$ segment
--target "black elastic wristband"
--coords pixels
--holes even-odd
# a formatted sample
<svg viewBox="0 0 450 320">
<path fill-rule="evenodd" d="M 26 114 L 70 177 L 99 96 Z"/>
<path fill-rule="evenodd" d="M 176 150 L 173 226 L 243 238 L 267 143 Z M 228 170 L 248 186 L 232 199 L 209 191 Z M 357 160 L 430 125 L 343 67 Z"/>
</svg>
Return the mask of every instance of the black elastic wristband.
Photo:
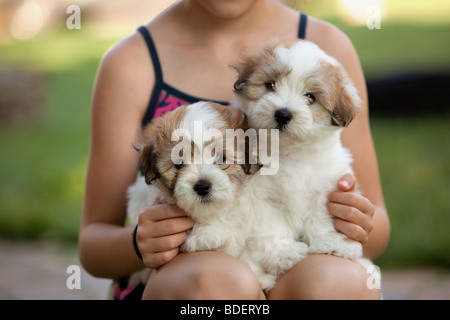
<svg viewBox="0 0 450 320">
<path fill-rule="evenodd" d="M 136 239 L 136 235 L 138 227 L 138 225 L 136 225 L 136 227 L 134 229 L 132 238 L 133 242 L 133 246 L 136 254 L 138 258 L 142 261 L 143 259 L 141 254 L 137 245 Z"/>
</svg>

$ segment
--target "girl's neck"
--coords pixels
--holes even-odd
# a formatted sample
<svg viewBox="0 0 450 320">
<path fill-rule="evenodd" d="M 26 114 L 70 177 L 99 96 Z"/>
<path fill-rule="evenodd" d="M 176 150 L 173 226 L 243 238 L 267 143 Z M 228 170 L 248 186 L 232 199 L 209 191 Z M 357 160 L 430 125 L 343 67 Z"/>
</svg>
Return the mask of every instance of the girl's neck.
<svg viewBox="0 0 450 320">
<path fill-rule="evenodd" d="M 214 41 L 218 39 L 229 40 L 251 35 L 253 31 L 257 31 L 268 25 L 268 20 L 271 15 L 271 11 L 270 7 L 274 4 L 270 1 L 262 0 L 258 0 L 253 3 L 247 8 L 240 8 L 233 10 L 233 8 L 219 8 L 215 11 L 209 10 L 195 0 L 184 0 L 178 4 L 178 12 L 180 16 L 180 21 L 184 21 L 185 31 L 189 31 L 195 34 L 196 40 L 204 42 Z"/>
</svg>

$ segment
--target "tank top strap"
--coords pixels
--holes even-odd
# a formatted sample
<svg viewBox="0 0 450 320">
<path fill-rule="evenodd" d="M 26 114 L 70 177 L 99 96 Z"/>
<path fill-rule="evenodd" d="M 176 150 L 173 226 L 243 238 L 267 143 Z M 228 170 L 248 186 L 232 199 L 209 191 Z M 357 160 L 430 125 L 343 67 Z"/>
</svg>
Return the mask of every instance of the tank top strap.
<svg viewBox="0 0 450 320">
<path fill-rule="evenodd" d="M 300 13 L 300 20 L 298 34 L 298 38 L 301 39 L 305 39 L 306 34 L 306 30 L 308 17 L 306 14 L 302 13 Z"/>
<path fill-rule="evenodd" d="M 153 65 L 156 79 L 157 82 L 162 82 L 163 78 L 162 71 L 159 59 L 154 42 L 148 30 L 145 26 L 142 26 L 138 28 L 138 30 L 142 35 L 143 36 L 149 51 Z"/>
</svg>

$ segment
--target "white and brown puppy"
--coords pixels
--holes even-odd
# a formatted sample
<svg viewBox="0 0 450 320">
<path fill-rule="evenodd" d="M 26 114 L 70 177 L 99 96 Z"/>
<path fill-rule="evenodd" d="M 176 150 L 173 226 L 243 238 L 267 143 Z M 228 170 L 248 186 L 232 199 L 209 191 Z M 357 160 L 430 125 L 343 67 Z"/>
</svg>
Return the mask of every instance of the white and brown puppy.
<svg viewBox="0 0 450 320">
<path fill-rule="evenodd" d="M 361 105 L 356 89 L 339 62 L 326 54 L 316 45 L 307 41 L 301 40 L 289 43 L 271 43 L 255 55 L 246 57 L 237 68 L 239 76 L 235 86 L 235 104 L 247 114 L 249 126 L 258 129 L 279 129 L 279 150 L 272 146 L 272 152 L 279 152 L 279 169 L 277 174 L 269 176 L 259 176 L 260 185 L 272 186 L 271 202 L 283 212 L 288 225 L 295 234 L 297 240 L 305 242 L 309 246 L 308 253 L 326 253 L 356 260 L 362 256 L 362 249 L 359 243 L 346 240 L 345 235 L 336 231 L 326 207 L 327 195 L 336 189 L 337 180 L 347 173 L 352 173 L 352 158 L 350 152 L 342 146 L 340 138 L 341 130 L 351 122 Z"/>
<path fill-rule="evenodd" d="M 254 170 L 247 155 L 248 147 L 248 140 L 240 140 L 234 133 L 247 131 L 247 118 L 243 112 L 232 106 L 223 106 L 208 102 L 201 102 L 178 108 L 153 121 L 139 136 L 136 148 L 140 153 L 140 160 L 144 175 L 129 188 L 128 194 L 129 198 L 128 211 L 131 223 L 136 224 L 139 213 L 146 207 L 152 204 L 157 194 L 166 202 L 175 203 L 196 221 L 192 230 L 181 247 L 182 251 L 220 250 L 239 258 L 250 266 L 258 278 L 261 286 L 266 291 L 273 287 L 277 277 L 303 258 L 307 253 L 307 247 L 302 243 L 295 243 L 294 234 L 289 229 L 279 210 L 275 209 L 270 203 L 263 201 L 262 189 L 252 180 Z"/>
<path fill-rule="evenodd" d="M 236 224 L 240 222 L 240 217 L 233 217 L 232 212 L 224 214 L 231 206 L 249 178 L 250 166 L 245 160 L 245 149 L 239 148 L 235 140 L 226 141 L 226 130 L 247 130 L 247 120 L 244 113 L 235 108 L 207 102 L 200 102 L 192 105 L 180 107 L 156 119 L 139 134 L 134 147 L 140 152 L 140 164 L 143 174 L 128 190 L 128 213 L 131 223 L 137 223 L 137 217 L 144 208 L 152 204 L 158 195 L 164 203 L 174 203 L 189 214 L 197 223 L 183 246 L 184 251 L 193 251 L 217 249 L 227 244 L 230 248 L 222 248 L 229 251 L 233 248 L 242 247 L 241 243 L 234 246 L 232 234 L 236 231 Z M 211 233 L 206 232 L 203 228 L 208 228 Z M 236 256 L 239 252 L 233 252 Z"/>
</svg>

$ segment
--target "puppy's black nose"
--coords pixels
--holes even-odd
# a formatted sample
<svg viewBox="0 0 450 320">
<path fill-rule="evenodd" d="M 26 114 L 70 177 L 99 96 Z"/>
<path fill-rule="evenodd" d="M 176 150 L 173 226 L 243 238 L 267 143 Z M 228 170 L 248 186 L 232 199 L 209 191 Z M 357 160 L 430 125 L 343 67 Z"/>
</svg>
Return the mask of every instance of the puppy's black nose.
<svg viewBox="0 0 450 320">
<path fill-rule="evenodd" d="M 202 179 L 196 182 L 193 188 L 199 196 L 204 196 L 208 194 L 212 186 L 210 182 Z"/>
<path fill-rule="evenodd" d="M 274 117 L 277 123 L 280 128 L 284 126 L 289 123 L 289 122 L 292 118 L 292 113 L 286 108 L 281 108 L 283 109 L 279 109 L 274 113 Z"/>
</svg>

